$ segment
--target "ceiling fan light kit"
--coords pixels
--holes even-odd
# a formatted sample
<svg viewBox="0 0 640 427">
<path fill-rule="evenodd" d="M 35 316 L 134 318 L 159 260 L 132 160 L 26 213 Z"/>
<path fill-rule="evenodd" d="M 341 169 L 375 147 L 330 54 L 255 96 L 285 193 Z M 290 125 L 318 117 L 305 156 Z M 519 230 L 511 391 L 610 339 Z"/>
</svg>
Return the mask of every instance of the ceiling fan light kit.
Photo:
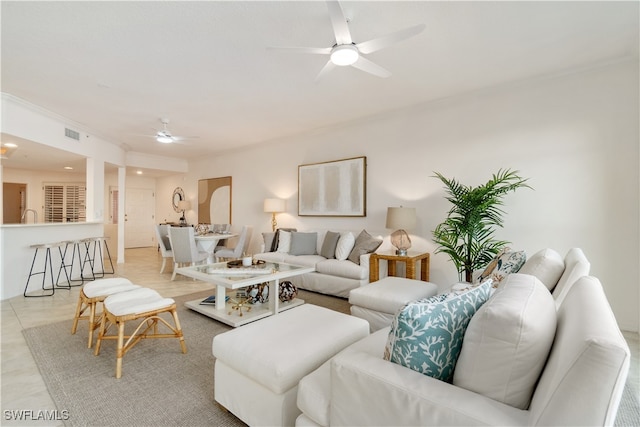
<svg viewBox="0 0 640 427">
<path fill-rule="evenodd" d="M 359 56 L 359 51 L 355 45 L 351 44 L 352 45 L 338 45 L 333 48 L 330 55 L 331 60 L 335 65 L 342 66 L 348 66 L 354 64 L 358 60 Z"/>
<path fill-rule="evenodd" d="M 157 142 L 166 144 L 171 143 L 175 140 L 170 136 L 162 132 L 159 132 L 156 138 Z"/>
</svg>

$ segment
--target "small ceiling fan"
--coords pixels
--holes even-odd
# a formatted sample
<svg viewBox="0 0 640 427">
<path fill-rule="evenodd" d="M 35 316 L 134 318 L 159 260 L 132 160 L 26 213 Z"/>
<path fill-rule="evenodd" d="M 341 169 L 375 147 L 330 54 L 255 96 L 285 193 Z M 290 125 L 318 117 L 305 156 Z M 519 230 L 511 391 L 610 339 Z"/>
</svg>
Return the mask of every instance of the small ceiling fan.
<svg viewBox="0 0 640 427">
<path fill-rule="evenodd" d="M 270 49 L 281 49 L 295 53 L 330 55 L 329 60 L 315 79 L 317 80 L 337 66 L 350 66 L 379 77 L 385 78 L 391 75 L 389 71 L 367 59 L 363 55 L 375 52 L 403 40 L 414 36 L 422 32 L 426 28 L 425 24 L 416 25 L 384 36 L 359 43 L 354 43 L 351 36 L 347 20 L 338 1 L 332 0 L 326 0 L 335 36 L 336 42 L 332 47 L 324 48 L 302 47 L 274 47 Z"/>
<path fill-rule="evenodd" d="M 162 130 L 157 130 L 156 134 L 153 136 L 157 142 L 165 144 L 169 144 L 178 142 L 190 139 L 194 139 L 198 137 L 192 136 L 187 137 L 183 136 L 178 136 L 172 135 L 168 129 L 169 119 L 165 118 L 161 118 L 160 120 L 163 126 Z"/>
</svg>

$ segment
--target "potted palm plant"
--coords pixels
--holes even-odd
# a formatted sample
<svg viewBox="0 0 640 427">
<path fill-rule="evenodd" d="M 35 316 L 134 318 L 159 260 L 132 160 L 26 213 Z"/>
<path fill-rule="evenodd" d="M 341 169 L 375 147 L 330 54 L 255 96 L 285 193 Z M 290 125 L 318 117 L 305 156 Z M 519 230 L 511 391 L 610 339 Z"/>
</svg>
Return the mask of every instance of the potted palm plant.
<svg viewBox="0 0 640 427">
<path fill-rule="evenodd" d="M 511 242 L 495 239 L 494 234 L 497 227 L 502 227 L 504 211 L 500 208 L 503 204 L 503 199 L 505 195 L 521 187 L 532 188 L 526 184 L 527 180 L 519 176 L 518 171 L 504 170 L 500 169 L 486 184 L 473 187 L 464 185 L 453 179 L 448 179 L 436 171 L 434 175 L 444 183 L 447 195 L 446 199 L 453 204 L 445 221 L 438 225 L 433 232 L 434 242 L 439 246 L 434 253 L 445 253 L 449 255 L 458 272 L 460 280 L 471 282 L 474 271 L 487 265 L 499 251 Z"/>
</svg>

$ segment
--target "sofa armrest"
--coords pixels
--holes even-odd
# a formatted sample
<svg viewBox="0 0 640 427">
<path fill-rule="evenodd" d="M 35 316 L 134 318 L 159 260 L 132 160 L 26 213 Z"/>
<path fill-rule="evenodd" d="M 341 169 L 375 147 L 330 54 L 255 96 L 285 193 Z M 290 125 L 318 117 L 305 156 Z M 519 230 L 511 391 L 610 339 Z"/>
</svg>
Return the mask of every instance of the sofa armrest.
<svg viewBox="0 0 640 427">
<path fill-rule="evenodd" d="M 341 353 L 331 361 L 331 398 L 330 425 L 412 425 L 439 425 L 527 425 L 529 412 L 515 408 L 453 385 L 427 376 L 361 351 Z"/>
</svg>

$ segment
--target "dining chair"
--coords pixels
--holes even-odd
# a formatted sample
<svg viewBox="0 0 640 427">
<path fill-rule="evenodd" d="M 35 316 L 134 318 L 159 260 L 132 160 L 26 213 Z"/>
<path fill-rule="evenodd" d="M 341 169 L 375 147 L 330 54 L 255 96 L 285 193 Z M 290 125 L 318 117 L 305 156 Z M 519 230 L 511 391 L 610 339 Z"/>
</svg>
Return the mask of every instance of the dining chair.
<svg viewBox="0 0 640 427">
<path fill-rule="evenodd" d="M 196 263 L 200 263 L 206 260 L 209 254 L 205 251 L 199 251 L 196 245 L 194 227 L 169 227 L 169 235 L 174 261 L 173 272 L 171 280 L 175 280 L 176 268 L 183 264 L 195 265 Z"/>
<path fill-rule="evenodd" d="M 243 256 L 243 255 L 247 250 L 251 239 L 253 226 L 242 226 L 242 228 L 237 238 L 228 240 L 236 240 L 235 246 L 229 246 L 217 248 L 214 253 L 215 256 L 218 260 L 222 258 L 229 259 L 227 258 L 237 259 Z"/>
<path fill-rule="evenodd" d="M 163 260 L 162 267 L 161 265 L 160 273 L 163 273 L 166 263 L 167 258 L 173 258 L 173 253 L 171 247 L 168 231 L 170 225 L 163 224 L 159 224 L 155 226 L 156 237 Z"/>
</svg>

